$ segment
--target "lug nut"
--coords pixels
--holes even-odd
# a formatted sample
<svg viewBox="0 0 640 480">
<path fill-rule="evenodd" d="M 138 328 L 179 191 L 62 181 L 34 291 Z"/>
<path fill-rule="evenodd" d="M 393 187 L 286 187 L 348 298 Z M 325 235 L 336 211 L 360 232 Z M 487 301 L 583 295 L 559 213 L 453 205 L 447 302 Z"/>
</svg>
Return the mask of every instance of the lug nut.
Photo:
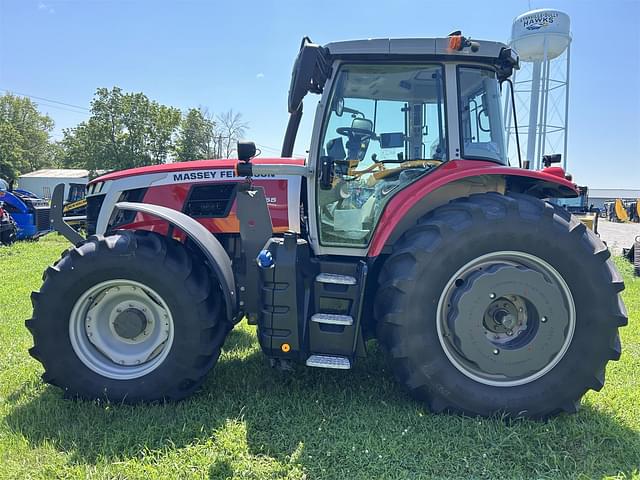
<svg viewBox="0 0 640 480">
<path fill-rule="evenodd" d="M 546 323 L 548 320 L 549 319 L 545 316 L 543 316 L 542 318 L 541 316 L 541 321 L 542 323 Z"/>
<path fill-rule="evenodd" d="M 500 353 L 498 349 L 494 349 L 493 352 L 494 355 L 498 355 Z"/>
<path fill-rule="evenodd" d="M 496 294 L 494 293 L 492 293 L 489 295 L 490 299 L 494 299 L 496 298 Z"/>
</svg>

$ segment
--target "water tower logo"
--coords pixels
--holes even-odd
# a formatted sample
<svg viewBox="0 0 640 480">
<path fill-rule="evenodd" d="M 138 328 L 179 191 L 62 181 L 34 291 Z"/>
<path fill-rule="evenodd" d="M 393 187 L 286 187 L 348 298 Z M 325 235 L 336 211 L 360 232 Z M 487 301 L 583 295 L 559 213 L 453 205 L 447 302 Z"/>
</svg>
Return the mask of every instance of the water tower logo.
<svg viewBox="0 0 640 480">
<path fill-rule="evenodd" d="M 539 13 L 522 18 L 521 21 L 526 29 L 530 31 L 534 31 L 548 26 L 553 23 L 558 14 L 554 12 L 542 12 L 544 13 Z"/>
</svg>

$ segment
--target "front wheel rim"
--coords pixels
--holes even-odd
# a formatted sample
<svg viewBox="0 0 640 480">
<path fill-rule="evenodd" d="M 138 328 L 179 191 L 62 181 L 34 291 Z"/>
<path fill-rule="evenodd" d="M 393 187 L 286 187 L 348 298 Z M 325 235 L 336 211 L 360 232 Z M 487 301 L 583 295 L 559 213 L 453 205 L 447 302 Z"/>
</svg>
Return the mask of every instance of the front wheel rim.
<svg viewBox="0 0 640 480">
<path fill-rule="evenodd" d="M 464 375 L 482 384 L 500 387 L 512 387 L 532 382 L 547 374 L 564 357 L 573 337 L 576 320 L 575 306 L 571 292 L 563 277 L 547 262 L 531 254 L 514 251 L 501 251 L 483 255 L 465 264 L 449 279 L 439 299 L 436 316 L 439 341 L 448 359 Z"/>
<path fill-rule="evenodd" d="M 123 279 L 115 279 L 99 283 L 86 290 L 75 303 L 70 316 L 69 327 L 70 340 L 75 353 L 81 362 L 91 370 L 105 377 L 118 380 L 135 379 L 150 373 L 161 365 L 170 351 L 174 336 L 174 324 L 170 309 L 162 297 L 154 290 L 139 282 Z"/>
</svg>

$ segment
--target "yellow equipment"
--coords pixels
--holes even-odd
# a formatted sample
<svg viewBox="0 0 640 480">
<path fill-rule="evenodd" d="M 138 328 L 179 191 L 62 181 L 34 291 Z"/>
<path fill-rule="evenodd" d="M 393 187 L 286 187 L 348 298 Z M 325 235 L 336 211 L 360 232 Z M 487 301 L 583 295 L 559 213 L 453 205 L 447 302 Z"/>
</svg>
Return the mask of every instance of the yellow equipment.
<svg viewBox="0 0 640 480">
<path fill-rule="evenodd" d="M 67 203 L 63 208 L 63 216 L 68 224 L 72 226 L 76 229 L 84 227 L 86 223 L 86 212 L 87 202 L 86 197 L 82 199 L 74 202 Z"/>
<path fill-rule="evenodd" d="M 621 199 L 619 199 L 619 198 L 615 200 L 615 212 L 617 217 L 621 222 L 625 222 L 629 221 L 629 217 L 626 209 Z"/>
</svg>

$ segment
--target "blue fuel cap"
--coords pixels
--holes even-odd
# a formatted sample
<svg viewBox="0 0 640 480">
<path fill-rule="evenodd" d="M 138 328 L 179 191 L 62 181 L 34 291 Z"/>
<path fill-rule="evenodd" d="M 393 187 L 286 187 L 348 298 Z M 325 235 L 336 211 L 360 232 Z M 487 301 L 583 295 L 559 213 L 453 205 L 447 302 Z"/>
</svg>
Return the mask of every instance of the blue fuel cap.
<svg viewBox="0 0 640 480">
<path fill-rule="evenodd" d="M 271 252 L 267 250 L 261 250 L 256 259 L 257 263 L 260 268 L 268 268 L 273 267 L 274 263 Z"/>
</svg>

